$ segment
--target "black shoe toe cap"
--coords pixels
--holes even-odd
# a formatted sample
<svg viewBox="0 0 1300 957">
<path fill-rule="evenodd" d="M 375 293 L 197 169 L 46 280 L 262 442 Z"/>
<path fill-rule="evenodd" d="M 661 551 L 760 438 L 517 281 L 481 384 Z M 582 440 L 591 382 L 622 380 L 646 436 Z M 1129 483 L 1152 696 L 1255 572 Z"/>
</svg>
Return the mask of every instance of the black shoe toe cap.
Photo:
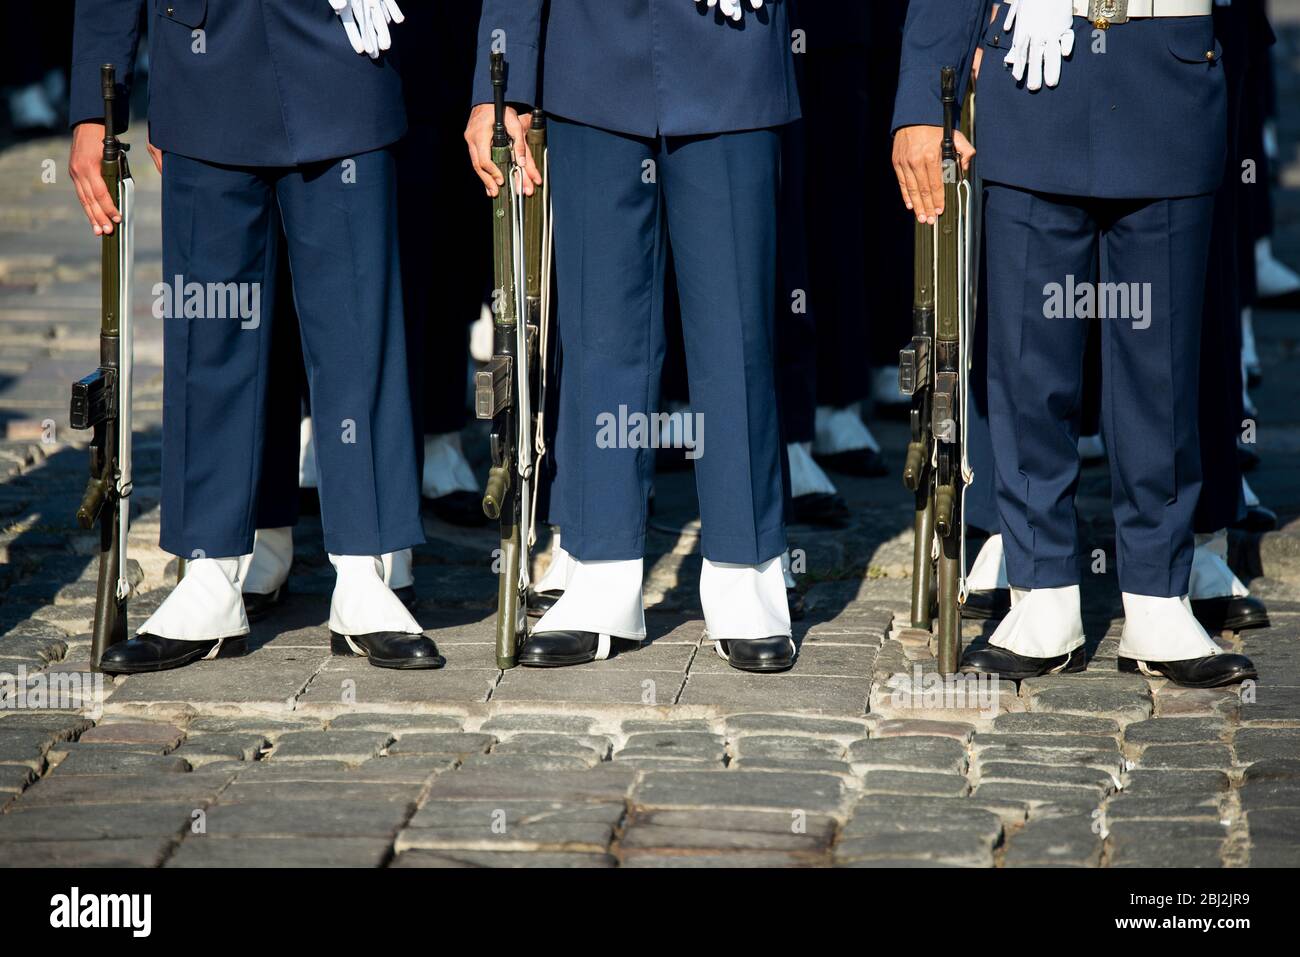
<svg viewBox="0 0 1300 957">
<path fill-rule="evenodd" d="M 519 650 L 518 664 L 530 667 L 557 667 L 589 662 L 595 660 L 599 647 L 599 635 L 594 632 L 570 630 L 535 633 L 529 635 Z"/>
</svg>

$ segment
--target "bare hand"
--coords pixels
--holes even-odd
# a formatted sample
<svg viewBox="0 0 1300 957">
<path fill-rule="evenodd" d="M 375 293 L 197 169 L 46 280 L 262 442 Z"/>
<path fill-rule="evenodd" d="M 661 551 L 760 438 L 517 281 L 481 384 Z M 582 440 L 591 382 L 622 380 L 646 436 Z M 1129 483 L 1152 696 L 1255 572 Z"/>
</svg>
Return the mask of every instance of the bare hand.
<svg viewBox="0 0 1300 957">
<path fill-rule="evenodd" d="M 472 109 L 464 136 L 468 146 L 471 165 L 484 184 L 487 196 L 495 198 L 505 179 L 492 159 L 492 143 L 494 120 L 494 104 L 479 104 Z M 542 184 L 542 177 L 527 146 L 526 134 L 531 125 L 532 113 L 519 115 L 513 107 L 506 107 L 504 119 L 505 128 L 512 141 L 516 163 L 526 171 L 522 184 L 525 195 L 532 195 L 534 189 Z"/>
<path fill-rule="evenodd" d="M 150 142 L 146 142 L 147 151 L 153 162 L 157 171 L 161 176 L 163 169 L 163 153 Z"/>
<path fill-rule="evenodd" d="M 934 224 L 943 211 L 944 197 L 942 162 L 942 127 L 936 126 L 916 125 L 900 128 L 894 136 L 893 163 L 904 204 L 916 214 L 918 222 Z M 976 151 L 960 131 L 954 131 L 954 142 L 963 170 L 967 170 Z"/>
<path fill-rule="evenodd" d="M 84 211 L 96 236 L 112 233 L 114 224 L 122 222 L 122 217 L 109 193 L 101 172 L 105 128 L 103 123 L 83 122 L 74 127 L 69 166 L 69 173 Z"/>
</svg>

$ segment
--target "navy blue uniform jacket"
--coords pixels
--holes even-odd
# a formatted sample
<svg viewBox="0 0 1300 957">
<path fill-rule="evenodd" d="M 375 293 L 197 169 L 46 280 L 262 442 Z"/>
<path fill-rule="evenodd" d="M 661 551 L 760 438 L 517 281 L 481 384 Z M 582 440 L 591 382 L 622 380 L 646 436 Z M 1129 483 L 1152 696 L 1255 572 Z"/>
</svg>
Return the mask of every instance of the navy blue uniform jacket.
<svg viewBox="0 0 1300 957">
<path fill-rule="evenodd" d="M 76 3 L 70 118 L 73 124 L 103 116 L 99 76 L 100 64 L 114 63 L 120 84 L 129 92 L 142 12 L 147 16 L 150 41 L 149 123 L 151 140 L 159 149 L 210 162 L 243 166 L 288 166 L 353 155 L 390 145 L 401 138 L 407 128 L 400 79 L 390 51 L 377 61 L 353 51 L 340 21 L 326 0 L 80 0 Z M 393 26 L 395 46 L 404 27 Z"/>
<path fill-rule="evenodd" d="M 1164 198 L 1214 192 L 1223 176 L 1226 144 L 1226 86 L 1220 61 L 1222 54 L 1210 16 L 1136 19 L 1099 32 L 1083 17 L 1074 17 L 1075 41 L 1072 56 L 1063 62 L 1059 86 L 1031 92 L 1015 81 L 1004 61 L 1013 37 L 1001 28 L 1006 16 L 1005 3 L 990 23 L 991 0 L 911 0 L 904 36 L 899 86 L 892 126 L 940 123 L 939 75 L 942 65 L 957 66 L 959 76 L 967 76 L 977 43 L 984 47 L 977 97 L 976 149 L 983 179 L 1041 192 L 1105 198 Z"/>
<path fill-rule="evenodd" d="M 480 24 L 474 103 L 490 102 L 489 53 L 502 47 L 508 64 L 508 98 L 590 126 L 639 136 L 712 134 L 781 126 L 800 117 L 786 2 L 779 0 L 757 11 L 747 8 L 739 25 L 690 0 L 487 0 Z"/>
</svg>

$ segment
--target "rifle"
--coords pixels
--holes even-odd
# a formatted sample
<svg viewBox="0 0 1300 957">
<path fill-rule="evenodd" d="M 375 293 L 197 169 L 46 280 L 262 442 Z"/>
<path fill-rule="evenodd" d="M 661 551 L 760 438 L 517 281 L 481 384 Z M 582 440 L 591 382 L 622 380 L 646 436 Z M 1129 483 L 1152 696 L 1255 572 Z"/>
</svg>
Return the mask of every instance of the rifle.
<svg viewBox="0 0 1300 957">
<path fill-rule="evenodd" d="M 965 530 L 963 512 L 964 491 L 973 479 L 966 453 L 966 412 L 972 320 L 974 314 L 973 223 L 975 216 L 972 183 L 963 175 L 954 142 L 956 115 L 956 72 L 951 66 L 941 70 L 943 114 L 942 156 L 945 205 L 936 225 L 917 224 L 915 234 L 915 266 L 912 345 L 900 351 L 899 390 L 911 399 L 910 419 L 911 433 L 904 468 L 904 485 L 915 494 L 913 575 L 911 599 L 912 627 L 930 630 L 932 622 L 931 592 L 937 579 L 936 655 L 940 674 L 955 673 L 961 649 L 961 605 L 965 600 Z"/>
<path fill-rule="evenodd" d="M 511 141 L 505 127 L 505 62 L 501 53 L 493 53 L 491 63 L 495 116 L 491 155 L 505 182 L 492 203 L 494 272 L 494 346 L 492 359 L 475 377 L 475 416 L 493 421 L 490 434 L 491 465 L 482 505 L 488 518 L 499 522 L 500 540 L 496 655 L 499 668 L 506 669 L 516 666 L 518 645 L 526 633 L 527 594 L 530 582 L 529 550 L 535 543 L 536 478 L 538 465 L 545 452 L 541 415 L 549 322 L 552 236 L 549 185 L 546 160 L 546 120 L 541 110 L 535 110 L 525 142 L 543 177 L 543 185 L 527 197 L 523 192 L 525 170 L 516 163 Z"/>
<path fill-rule="evenodd" d="M 99 369 L 72 384 L 70 424 L 74 430 L 94 429 L 90 450 L 90 477 L 77 513 L 78 524 L 86 531 L 99 524 L 99 565 L 91 654 L 92 669 L 97 670 L 106 647 L 126 638 L 128 598 L 131 590 L 127 575 L 127 542 L 132 475 L 131 452 L 132 330 L 130 314 L 134 185 L 126 155 L 129 146 L 115 136 L 116 71 L 111 63 L 101 67 L 101 85 L 105 108 L 105 129 L 101 173 L 123 221 L 101 239 L 101 317 Z"/>
</svg>

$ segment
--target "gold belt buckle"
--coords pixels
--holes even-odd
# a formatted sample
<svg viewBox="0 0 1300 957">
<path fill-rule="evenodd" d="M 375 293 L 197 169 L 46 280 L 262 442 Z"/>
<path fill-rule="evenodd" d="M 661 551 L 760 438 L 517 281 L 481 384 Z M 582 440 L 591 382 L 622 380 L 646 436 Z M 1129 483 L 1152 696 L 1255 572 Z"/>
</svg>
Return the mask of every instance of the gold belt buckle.
<svg viewBox="0 0 1300 957">
<path fill-rule="evenodd" d="M 1108 29 L 1110 25 L 1128 22 L 1128 0 L 1090 0 L 1088 19 L 1092 22 L 1093 26 L 1102 30 Z"/>
</svg>

